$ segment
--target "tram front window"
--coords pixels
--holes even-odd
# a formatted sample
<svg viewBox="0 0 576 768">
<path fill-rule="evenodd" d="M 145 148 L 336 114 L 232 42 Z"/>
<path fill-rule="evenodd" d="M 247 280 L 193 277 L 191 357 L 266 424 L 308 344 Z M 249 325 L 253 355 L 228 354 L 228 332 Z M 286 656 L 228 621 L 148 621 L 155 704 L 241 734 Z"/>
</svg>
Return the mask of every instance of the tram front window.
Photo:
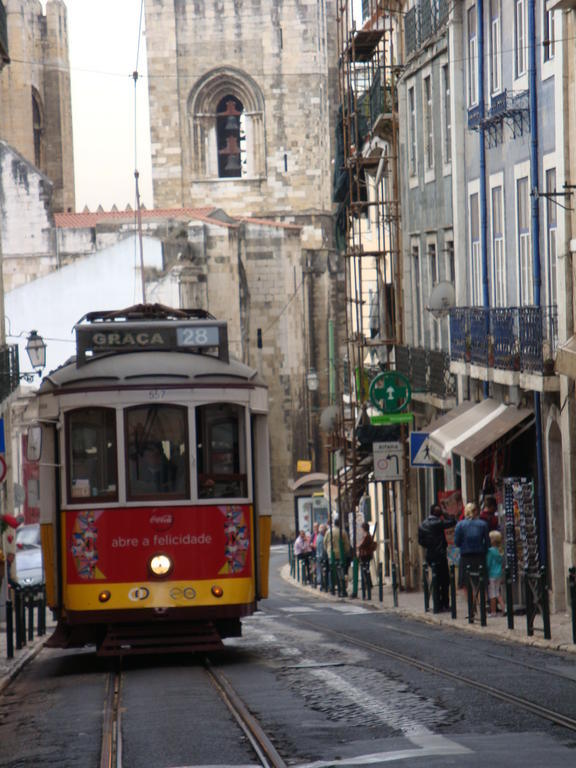
<svg viewBox="0 0 576 768">
<path fill-rule="evenodd" d="M 187 413 L 185 407 L 170 405 L 148 405 L 131 408 L 126 411 L 127 489 L 127 495 L 130 500 L 146 500 L 169 497 L 174 498 L 186 498 L 189 494 L 189 487 L 187 425 Z"/>
<path fill-rule="evenodd" d="M 246 498 L 247 492 L 245 422 L 245 411 L 243 407 L 231 404 L 213 404 L 197 408 L 196 416 L 198 482 L 198 494 L 200 498 Z"/>
<path fill-rule="evenodd" d="M 71 503 L 82 503 L 89 499 L 93 500 L 112 501 L 117 500 L 117 460 L 115 410 L 103 408 L 88 408 L 71 411 L 67 417 L 67 448 L 69 472 L 68 483 L 68 498 Z"/>
</svg>

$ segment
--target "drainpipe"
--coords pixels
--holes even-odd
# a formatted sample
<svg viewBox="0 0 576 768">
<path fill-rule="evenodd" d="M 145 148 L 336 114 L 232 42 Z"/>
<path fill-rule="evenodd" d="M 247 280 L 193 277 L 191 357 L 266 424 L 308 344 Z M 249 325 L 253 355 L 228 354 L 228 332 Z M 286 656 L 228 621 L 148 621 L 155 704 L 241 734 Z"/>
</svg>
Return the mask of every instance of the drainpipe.
<svg viewBox="0 0 576 768">
<path fill-rule="evenodd" d="M 489 292 L 489 276 L 487 237 L 488 230 L 487 223 L 487 199 L 485 134 L 484 119 L 485 115 L 484 78 L 484 19 L 483 0 L 478 0 L 477 9 L 478 41 L 478 78 L 479 122 L 480 126 L 479 130 L 480 170 L 479 180 L 480 184 L 479 200 L 480 204 L 480 231 L 482 255 L 481 261 L 482 265 L 482 305 L 486 311 L 486 334 L 489 334 L 489 309 L 490 305 Z M 483 392 L 484 398 L 489 398 L 489 388 L 488 381 L 484 380 L 483 385 Z"/>
<path fill-rule="evenodd" d="M 539 222 L 539 166 L 538 149 L 537 78 L 535 0 L 529 0 L 528 4 L 529 106 L 531 141 L 530 167 L 532 196 L 531 194 L 532 250 L 534 293 L 533 300 L 536 307 L 541 307 L 540 227 Z M 537 504 L 539 539 L 539 552 L 541 565 L 547 569 L 547 527 L 545 498 L 541 398 L 540 392 L 535 391 L 533 395 L 536 433 L 537 491 Z"/>
</svg>

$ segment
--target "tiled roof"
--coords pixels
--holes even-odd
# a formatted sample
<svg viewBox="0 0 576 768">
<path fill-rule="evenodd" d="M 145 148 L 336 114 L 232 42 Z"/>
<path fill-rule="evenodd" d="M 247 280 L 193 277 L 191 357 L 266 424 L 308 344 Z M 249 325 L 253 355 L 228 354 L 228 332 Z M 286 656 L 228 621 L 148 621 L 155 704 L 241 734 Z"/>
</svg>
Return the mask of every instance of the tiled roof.
<svg viewBox="0 0 576 768">
<path fill-rule="evenodd" d="M 222 218 L 215 214 L 224 212 L 212 206 L 199 208 L 151 209 L 141 209 L 142 222 L 175 219 L 185 221 L 196 220 L 205 221 L 217 226 L 230 227 L 236 227 L 243 223 L 297 231 L 301 229 L 300 225 L 269 219 L 226 216 Z M 94 212 L 85 211 L 78 213 L 55 213 L 55 227 L 65 229 L 84 229 L 107 223 L 130 224 L 136 222 L 136 212 L 132 210 L 120 211 L 116 210 L 106 211 L 100 209 Z"/>
<path fill-rule="evenodd" d="M 136 218 L 136 212 L 132 210 L 118 211 L 119 210 L 101 211 L 93 212 L 69 213 L 58 213 L 54 215 L 56 228 L 88 228 L 107 223 L 133 223 Z M 206 220 L 216 209 L 212 207 L 205 207 L 201 208 L 155 209 L 141 209 L 142 221 L 150 220 L 171 219 L 189 220 L 193 219 Z"/>
</svg>

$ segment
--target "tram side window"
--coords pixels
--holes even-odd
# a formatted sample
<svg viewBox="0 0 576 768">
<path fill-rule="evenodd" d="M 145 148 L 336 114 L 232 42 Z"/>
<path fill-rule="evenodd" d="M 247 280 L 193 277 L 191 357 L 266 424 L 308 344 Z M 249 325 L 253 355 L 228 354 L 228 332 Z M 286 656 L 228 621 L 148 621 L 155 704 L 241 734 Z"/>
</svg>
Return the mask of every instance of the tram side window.
<svg viewBox="0 0 576 768">
<path fill-rule="evenodd" d="M 113 501 L 117 499 L 117 455 L 116 432 L 116 415 L 114 409 L 100 408 L 88 408 L 72 411 L 67 416 L 68 495 L 70 503 L 81 503 L 87 500 Z"/>
<path fill-rule="evenodd" d="M 197 461 L 198 473 L 198 493 L 200 498 L 243 498 L 247 496 L 245 413 L 245 408 L 232 404 L 212 404 L 196 408 Z"/>
<path fill-rule="evenodd" d="M 127 453 L 127 495 L 130 500 L 147 500 L 161 498 L 187 498 L 189 494 L 189 459 L 187 417 L 187 409 L 181 406 L 169 405 L 145 405 L 128 409 L 125 413 L 126 447 Z"/>
</svg>

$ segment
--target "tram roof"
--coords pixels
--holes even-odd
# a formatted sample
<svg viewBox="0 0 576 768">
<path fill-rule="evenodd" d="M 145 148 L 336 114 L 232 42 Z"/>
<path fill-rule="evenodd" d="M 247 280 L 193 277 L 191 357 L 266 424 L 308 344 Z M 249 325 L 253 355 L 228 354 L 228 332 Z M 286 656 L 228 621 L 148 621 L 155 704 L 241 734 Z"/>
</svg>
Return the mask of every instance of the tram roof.
<svg viewBox="0 0 576 768">
<path fill-rule="evenodd" d="M 183 351 L 150 351 L 148 352 L 126 352 L 119 354 L 102 355 L 78 367 L 75 356 L 62 366 L 44 377 L 40 391 L 46 392 L 53 388 L 65 388 L 79 386 L 103 386 L 151 384 L 160 386 L 164 384 L 207 383 L 249 383 L 256 386 L 265 386 L 261 378 L 256 370 L 234 359 L 227 362 L 211 356 Z"/>
</svg>

